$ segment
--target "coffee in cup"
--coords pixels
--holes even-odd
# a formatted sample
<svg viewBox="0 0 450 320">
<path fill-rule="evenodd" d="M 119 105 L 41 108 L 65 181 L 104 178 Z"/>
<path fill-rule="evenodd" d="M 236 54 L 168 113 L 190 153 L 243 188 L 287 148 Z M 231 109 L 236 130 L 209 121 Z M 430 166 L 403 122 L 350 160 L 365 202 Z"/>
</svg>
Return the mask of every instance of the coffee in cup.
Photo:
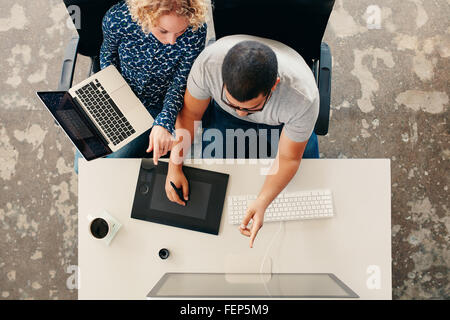
<svg viewBox="0 0 450 320">
<path fill-rule="evenodd" d="M 101 218 L 96 218 L 91 221 L 90 226 L 90 231 L 93 237 L 98 238 L 96 239 L 101 239 L 105 238 L 108 234 L 110 229 L 108 223 L 105 219 Z"/>
</svg>

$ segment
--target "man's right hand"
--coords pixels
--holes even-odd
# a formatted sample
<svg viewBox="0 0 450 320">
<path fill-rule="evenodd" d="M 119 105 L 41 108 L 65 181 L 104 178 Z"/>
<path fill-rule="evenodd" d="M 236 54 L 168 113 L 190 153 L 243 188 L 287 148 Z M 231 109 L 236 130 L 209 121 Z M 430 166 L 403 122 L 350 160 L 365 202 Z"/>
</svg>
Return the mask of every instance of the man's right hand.
<svg viewBox="0 0 450 320">
<path fill-rule="evenodd" d="M 189 189 L 188 182 L 182 170 L 182 166 L 173 166 L 169 165 L 168 171 L 166 179 L 165 189 L 167 197 L 170 201 L 175 202 L 183 206 L 187 204 L 181 199 L 180 199 L 177 193 L 172 186 L 170 182 L 172 182 L 177 188 L 181 187 L 183 192 L 183 196 L 186 201 L 188 200 Z"/>
<path fill-rule="evenodd" d="M 190 146 L 194 136 L 194 123 L 201 120 L 205 111 L 209 105 L 210 99 L 199 100 L 195 98 L 190 94 L 189 89 L 186 88 L 183 107 L 178 114 L 175 124 L 175 130 L 183 129 L 188 131 L 190 135 L 190 141 L 186 141 L 183 135 L 182 141 L 174 142 L 172 149 L 166 181 L 165 188 L 166 194 L 169 200 L 185 206 L 185 204 L 174 189 L 170 183 L 171 182 L 178 188 L 182 187 L 183 196 L 186 201 L 188 200 L 189 189 L 188 182 L 182 170 L 182 164 L 177 164 L 180 162 L 174 157 L 184 157 L 186 154 L 181 154 L 177 147 L 179 143 L 187 142 L 187 145 Z M 178 133 L 175 135 L 178 137 Z"/>
</svg>

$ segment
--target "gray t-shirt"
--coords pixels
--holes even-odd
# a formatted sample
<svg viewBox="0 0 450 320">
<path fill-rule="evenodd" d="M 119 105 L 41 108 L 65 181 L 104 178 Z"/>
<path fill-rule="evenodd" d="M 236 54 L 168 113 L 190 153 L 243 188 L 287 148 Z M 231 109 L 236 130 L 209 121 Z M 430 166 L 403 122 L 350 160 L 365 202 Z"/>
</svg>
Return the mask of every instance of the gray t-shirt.
<svg viewBox="0 0 450 320">
<path fill-rule="evenodd" d="M 319 95 L 315 80 L 311 70 L 300 55 L 293 49 L 279 42 L 268 39 L 246 35 L 234 35 L 222 38 L 205 48 L 195 61 L 188 77 L 187 88 L 194 98 L 201 100 L 213 98 L 221 108 L 235 117 L 246 121 L 270 125 L 277 125 L 284 124 L 285 132 L 290 139 L 296 142 L 302 142 L 307 141 L 313 131 L 319 110 Z M 246 40 L 253 40 L 262 42 L 273 49 L 277 57 L 280 82 L 262 111 L 242 117 L 237 115 L 236 111 L 224 104 L 221 99 L 222 86 L 223 82 L 221 73 L 222 63 L 228 51 L 236 44 Z"/>
</svg>

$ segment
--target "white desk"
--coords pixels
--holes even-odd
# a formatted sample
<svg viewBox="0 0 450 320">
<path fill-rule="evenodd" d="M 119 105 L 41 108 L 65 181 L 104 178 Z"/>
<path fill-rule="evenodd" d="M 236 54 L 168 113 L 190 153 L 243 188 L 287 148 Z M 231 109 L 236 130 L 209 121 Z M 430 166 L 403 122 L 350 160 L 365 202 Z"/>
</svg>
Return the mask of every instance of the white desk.
<svg viewBox="0 0 450 320">
<path fill-rule="evenodd" d="M 247 254 L 262 257 L 279 226 L 279 222 L 264 224 L 257 237 L 253 249 L 249 248 L 249 238 L 242 236 L 236 226 L 228 224 L 226 200 L 218 236 L 143 221 L 130 218 L 133 199 L 140 163 L 140 159 L 100 159 L 89 162 L 80 159 L 79 182 L 79 212 L 78 216 L 79 250 L 78 257 L 80 273 L 79 299 L 143 299 L 165 272 L 227 272 L 225 265 L 230 254 Z M 332 189 L 336 217 L 329 219 L 293 221 L 285 222 L 285 231 L 275 239 L 268 255 L 272 260 L 272 272 L 285 273 L 333 273 L 363 299 L 392 299 L 391 264 L 391 200 L 390 161 L 385 159 L 369 160 L 348 159 L 334 160 L 325 159 L 315 160 L 304 159 L 297 174 L 285 190 L 290 191 L 328 188 Z M 234 165 L 225 164 L 207 165 L 192 165 L 230 174 L 227 195 L 257 193 L 266 177 L 260 175 L 259 166 L 254 164 Z M 109 247 L 91 237 L 88 232 L 88 216 L 105 210 L 118 219 L 123 225 Z M 367 286 L 368 278 L 378 276 L 371 273 L 378 268 L 380 287 Z M 168 260 L 161 260 L 158 255 L 160 248 L 169 248 L 171 255 Z"/>
</svg>

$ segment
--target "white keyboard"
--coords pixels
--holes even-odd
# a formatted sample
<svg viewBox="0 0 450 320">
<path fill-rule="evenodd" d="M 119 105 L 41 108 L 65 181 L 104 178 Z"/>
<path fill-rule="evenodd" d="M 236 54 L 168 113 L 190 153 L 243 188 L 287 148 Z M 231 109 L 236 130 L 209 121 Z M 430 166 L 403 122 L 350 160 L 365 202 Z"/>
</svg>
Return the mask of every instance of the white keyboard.
<svg viewBox="0 0 450 320">
<path fill-rule="evenodd" d="M 281 221 L 305 219 L 328 218 L 334 216 L 331 190 L 315 190 L 311 191 L 306 191 L 291 193 L 280 193 L 268 207 L 264 215 L 264 222 Z M 246 210 L 249 204 L 257 198 L 255 195 L 242 195 L 238 196 L 228 196 L 228 211 L 230 224 L 240 224 L 245 216 Z"/>
</svg>

